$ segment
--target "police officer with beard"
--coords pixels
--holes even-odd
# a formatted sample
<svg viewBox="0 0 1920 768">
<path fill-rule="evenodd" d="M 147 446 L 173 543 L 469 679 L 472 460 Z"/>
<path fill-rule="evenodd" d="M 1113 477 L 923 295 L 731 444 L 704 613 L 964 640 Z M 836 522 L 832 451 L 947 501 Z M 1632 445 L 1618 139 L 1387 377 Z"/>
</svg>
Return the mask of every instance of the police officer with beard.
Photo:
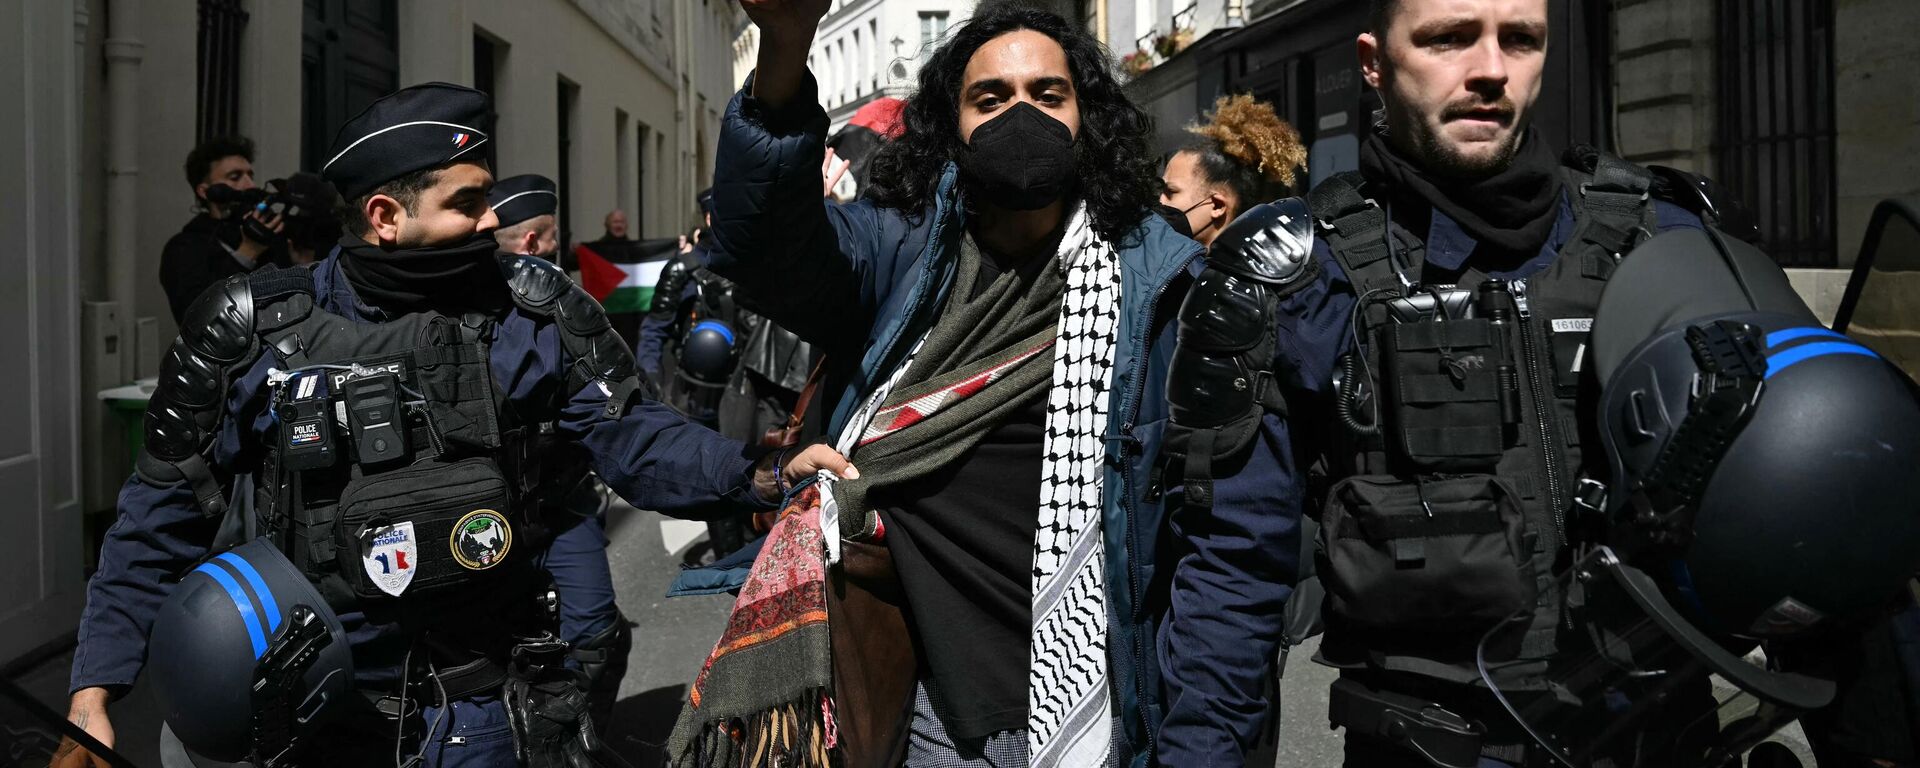
<svg viewBox="0 0 1920 768">
<path fill-rule="evenodd" d="M 105 743 L 114 740 L 106 706 L 150 665 L 157 672 L 184 660 L 147 655 L 148 633 L 176 578 L 239 541 L 270 541 L 309 579 L 345 629 L 360 698 L 323 733 L 305 734 L 281 763 L 314 764 L 542 765 L 573 758 L 579 739 L 517 728 L 558 712 L 516 682 L 531 653 L 558 648 L 529 553 L 541 549 L 533 507 L 553 458 L 532 455 L 541 448 L 590 465 L 610 487 L 640 507 L 699 517 L 772 506 L 783 482 L 846 465 L 829 451 L 813 448 L 777 469 L 769 455 L 721 437 L 639 397 L 629 354 L 592 301 L 550 263 L 522 257 L 503 267 L 491 232 L 498 222 L 486 198 L 493 179 L 479 152 L 489 100 L 476 90 L 438 83 L 406 88 L 376 102 L 340 130 L 322 173 L 341 191 L 346 237 L 314 270 L 267 270 L 234 277 L 196 302 L 167 358 L 147 419 L 146 448 L 119 501 L 119 519 L 107 534 L 77 637 L 69 719 Z M 249 700 L 247 690 L 168 714 L 181 734 L 191 718 L 235 717 L 220 706 Z M 242 751 L 272 756 L 287 745 L 283 742 Z"/>
<path fill-rule="evenodd" d="M 1281 612 L 1250 599 L 1246 616 L 1183 616 L 1190 595 L 1248 588 L 1234 579 L 1261 559 L 1289 555 L 1235 545 L 1245 537 L 1209 528 L 1192 510 L 1214 494 L 1251 486 L 1319 521 L 1318 571 L 1328 593 L 1319 661 L 1342 670 L 1329 698 L 1331 724 L 1345 728 L 1347 766 L 1446 765 L 1528 761 L 1528 739 L 1477 683 L 1476 646 L 1491 626 L 1516 613 L 1533 610 L 1532 630 L 1498 662 L 1551 654 L 1558 614 L 1552 576 L 1570 547 L 1568 518 L 1584 471 L 1593 469 L 1591 383 L 1583 358 L 1594 306 L 1615 265 L 1654 232 L 1703 226 L 1697 214 L 1664 198 L 1652 172 L 1587 148 L 1561 154 L 1529 126 L 1550 42 L 1546 0 L 1372 0 L 1368 29 L 1357 41 L 1364 79 L 1382 96 L 1384 118 L 1362 145 L 1359 171 L 1333 175 L 1302 200 L 1283 201 L 1221 235 L 1182 315 L 1182 339 L 1170 382 L 1173 413 L 1168 486 L 1184 479 L 1188 511 L 1175 525 L 1200 532 L 1173 578 L 1173 606 L 1162 634 L 1163 664 L 1178 666 L 1166 638 L 1209 626 L 1244 637 L 1242 663 L 1221 668 L 1223 694 L 1175 690 L 1160 749 L 1216 752 L 1218 764 L 1233 764 L 1255 741 L 1267 706 L 1257 696 L 1281 635 Z M 1216 341 L 1210 354 L 1194 344 L 1221 315 L 1204 313 L 1208 296 L 1240 296 L 1251 315 L 1270 318 L 1235 350 Z M 1280 464 L 1237 466 L 1235 453 L 1256 440 L 1279 446 Z"/>
</svg>

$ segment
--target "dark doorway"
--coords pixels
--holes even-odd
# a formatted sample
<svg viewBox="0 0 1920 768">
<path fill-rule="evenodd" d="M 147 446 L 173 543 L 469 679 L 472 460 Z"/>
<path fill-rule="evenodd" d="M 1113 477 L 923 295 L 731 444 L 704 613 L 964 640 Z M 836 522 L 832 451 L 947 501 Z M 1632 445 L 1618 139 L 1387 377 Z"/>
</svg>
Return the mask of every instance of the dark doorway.
<svg viewBox="0 0 1920 768">
<path fill-rule="evenodd" d="M 328 159 L 327 152 L 339 127 L 374 101 L 398 88 L 397 23 L 397 0 L 304 0 L 302 67 L 303 145 L 302 168 L 318 172 Z M 272 137 L 254 137 L 265 142 Z"/>
</svg>

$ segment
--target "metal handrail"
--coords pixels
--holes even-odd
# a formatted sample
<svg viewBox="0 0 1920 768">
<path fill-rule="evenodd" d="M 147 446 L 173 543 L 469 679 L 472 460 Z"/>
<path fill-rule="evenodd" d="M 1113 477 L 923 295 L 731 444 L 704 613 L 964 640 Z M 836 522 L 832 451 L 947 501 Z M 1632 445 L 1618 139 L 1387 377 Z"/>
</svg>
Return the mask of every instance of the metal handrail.
<svg viewBox="0 0 1920 768">
<path fill-rule="evenodd" d="M 1846 289 L 1836 313 L 1833 330 L 1845 333 L 1857 305 L 1888 222 L 1897 216 L 1905 219 L 1916 231 L 1920 231 L 1920 212 L 1906 202 L 1893 199 L 1885 199 L 1876 205 L 1871 216 Z"/>
</svg>

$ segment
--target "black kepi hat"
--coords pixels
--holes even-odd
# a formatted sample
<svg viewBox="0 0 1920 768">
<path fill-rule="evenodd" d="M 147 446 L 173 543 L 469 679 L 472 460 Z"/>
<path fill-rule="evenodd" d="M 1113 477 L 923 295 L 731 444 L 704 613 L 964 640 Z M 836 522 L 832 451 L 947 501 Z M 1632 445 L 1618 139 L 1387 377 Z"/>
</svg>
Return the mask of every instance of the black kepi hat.
<svg viewBox="0 0 1920 768">
<path fill-rule="evenodd" d="M 538 216 L 555 214 L 557 207 L 557 186 L 551 179 L 535 174 L 526 174 L 511 177 L 497 181 L 488 195 L 488 202 L 498 218 L 500 228 L 508 227 Z"/>
<path fill-rule="evenodd" d="M 447 83 L 433 82 L 404 88 L 378 100 L 346 123 L 336 135 L 321 174 L 348 200 L 356 200 L 389 181 L 419 170 L 434 168 L 469 155 L 489 138 L 482 130 L 491 102 L 484 92 Z"/>
</svg>

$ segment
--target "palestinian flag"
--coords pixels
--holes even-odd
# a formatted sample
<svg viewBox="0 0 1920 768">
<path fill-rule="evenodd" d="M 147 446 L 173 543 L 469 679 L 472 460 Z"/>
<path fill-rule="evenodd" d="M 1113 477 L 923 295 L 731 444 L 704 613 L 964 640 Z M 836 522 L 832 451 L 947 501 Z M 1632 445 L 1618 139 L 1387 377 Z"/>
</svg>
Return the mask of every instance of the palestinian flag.
<svg viewBox="0 0 1920 768">
<path fill-rule="evenodd" d="M 678 239 L 631 240 L 600 240 L 577 245 L 574 250 L 579 266 L 582 287 L 603 305 L 606 312 L 611 314 L 648 312 L 651 307 L 653 293 L 664 268 L 675 255 Z"/>
</svg>

